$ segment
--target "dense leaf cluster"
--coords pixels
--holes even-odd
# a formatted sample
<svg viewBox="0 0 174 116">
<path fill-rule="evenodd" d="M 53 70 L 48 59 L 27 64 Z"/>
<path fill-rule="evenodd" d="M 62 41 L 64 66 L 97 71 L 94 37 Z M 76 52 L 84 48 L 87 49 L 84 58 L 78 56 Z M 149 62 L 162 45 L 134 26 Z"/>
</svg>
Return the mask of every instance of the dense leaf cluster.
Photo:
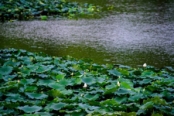
<svg viewBox="0 0 174 116">
<path fill-rule="evenodd" d="M 92 14 L 98 10 L 99 10 L 96 6 L 89 4 L 87 4 L 81 5 L 75 2 L 67 2 L 64 0 L 1 0 L 0 3 L 0 20 L 2 21 L 18 19 L 19 20 L 26 20 L 31 19 L 37 16 L 52 16 L 50 15 L 57 16 L 68 16 L 72 17 L 76 15 L 77 14 L 85 14 L 85 15 L 93 13 Z M 41 17 L 42 21 L 43 20 L 46 19 Z"/>
<path fill-rule="evenodd" d="M 163 69 L 157 69 L 151 66 L 139 68 L 132 68 L 128 66 L 118 65 L 119 66 L 107 65 L 98 65 L 90 61 L 76 60 L 68 56 L 64 58 L 54 57 L 38 53 L 32 53 L 24 50 L 8 49 L 2 49 L 0 52 L 0 115 L 8 115 L 39 116 L 55 116 L 59 115 L 74 116 L 82 116 L 86 115 L 91 116 L 99 116 L 103 115 L 108 116 L 151 116 L 174 116 L 174 69 L 171 67 L 167 67 Z"/>
</svg>

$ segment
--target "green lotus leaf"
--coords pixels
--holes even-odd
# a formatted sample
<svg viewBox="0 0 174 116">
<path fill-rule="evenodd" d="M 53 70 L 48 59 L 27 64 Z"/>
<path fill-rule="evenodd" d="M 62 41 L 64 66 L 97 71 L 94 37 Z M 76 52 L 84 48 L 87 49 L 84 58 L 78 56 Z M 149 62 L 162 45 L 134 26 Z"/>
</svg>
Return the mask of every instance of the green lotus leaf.
<svg viewBox="0 0 174 116">
<path fill-rule="evenodd" d="M 143 94 L 137 93 L 139 94 L 137 94 L 130 96 L 128 100 L 132 101 L 133 102 L 139 101 L 139 100 L 144 98 Z"/>
<path fill-rule="evenodd" d="M 73 91 L 71 90 L 65 90 L 67 89 L 61 91 L 61 93 L 63 93 L 65 95 L 69 95 L 73 94 Z"/>
<path fill-rule="evenodd" d="M 78 78 L 71 78 L 67 79 L 68 83 L 66 84 L 72 86 L 76 84 L 76 79 L 80 79 Z M 81 82 L 81 79 L 80 80 Z"/>
<path fill-rule="evenodd" d="M 107 106 L 105 107 L 110 106 L 117 106 L 119 104 L 116 100 L 112 99 L 108 99 L 99 103 L 103 106 Z"/>
<path fill-rule="evenodd" d="M 148 110 L 143 109 L 139 109 L 136 114 L 139 116 L 142 115 L 146 115 L 146 111 Z"/>
<path fill-rule="evenodd" d="M 117 85 L 113 84 L 109 85 L 108 85 L 105 87 L 104 94 L 108 94 L 116 92 L 119 87 Z"/>
<path fill-rule="evenodd" d="M 78 85 L 79 85 L 83 82 L 82 81 L 80 78 L 76 78 L 74 83 Z"/>
<path fill-rule="evenodd" d="M 52 83 L 48 84 L 49 87 L 54 89 L 63 90 L 65 89 L 65 86 L 59 83 Z"/>
<path fill-rule="evenodd" d="M 35 114 L 39 116 L 53 116 L 48 112 L 36 112 Z M 33 114 L 32 113 L 32 115 L 33 115 Z"/>
<path fill-rule="evenodd" d="M 119 78 L 120 84 L 120 85 L 122 88 L 131 89 L 133 88 L 133 84 L 129 79 L 125 79 L 121 78 L 120 80 Z"/>
<path fill-rule="evenodd" d="M 108 70 L 109 74 L 117 77 L 121 76 L 121 73 L 119 72 L 115 69 L 111 70 Z"/>
<path fill-rule="evenodd" d="M 142 72 L 141 76 L 153 76 L 154 74 L 154 72 L 150 70 L 145 70 L 147 71 Z"/>
<path fill-rule="evenodd" d="M 70 116 L 84 116 L 85 114 L 85 112 L 84 112 L 80 109 L 77 110 L 67 111 L 68 110 L 64 111 L 68 114 L 70 114 Z"/>
<path fill-rule="evenodd" d="M 158 96 L 157 96 L 153 98 L 149 98 L 149 99 L 143 101 L 144 103 L 149 102 L 153 102 L 154 104 L 165 105 L 167 104 L 165 100 L 166 99 L 163 99 Z"/>
<path fill-rule="evenodd" d="M 60 98 L 65 96 L 62 92 L 56 89 L 57 90 L 53 89 L 49 91 L 48 92 L 49 96 L 51 96 L 55 98 L 56 97 L 60 97 Z"/>
<path fill-rule="evenodd" d="M 60 110 L 61 109 L 67 105 L 66 103 L 60 103 L 62 102 L 58 103 L 55 103 L 51 104 L 50 109 L 56 110 Z"/>
<path fill-rule="evenodd" d="M 14 102 L 19 101 L 23 101 L 25 99 L 19 94 L 9 93 L 5 96 L 9 96 L 6 98 L 6 101 L 10 101 Z"/>
<path fill-rule="evenodd" d="M 174 68 L 170 66 L 167 66 L 165 67 L 168 71 L 173 72 L 174 72 Z"/>
<path fill-rule="evenodd" d="M 91 94 L 88 94 L 84 95 L 85 98 L 91 101 L 91 100 L 94 101 L 98 99 L 99 97 L 99 95 L 97 94 L 93 95 Z"/>
<path fill-rule="evenodd" d="M 46 74 L 38 74 L 39 77 L 44 78 L 48 78 L 50 77 Z"/>
<path fill-rule="evenodd" d="M 117 100 L 115 101 L 120 104 L 126 102 L 128 98 L 125 96 L 118 96 L 113 99 Z"/>
<path fill-rule="evenodd" d="M 133 94 L 132 91 L 124 88 L 119 88 L 115 93 L 115 94 L 120 96 L 120 95 Z"/>
<path fill-rule="evenodd" d="M 96 81 L 94 77 L 85 77 L 81 79 L 83 80 L 82 81 L 88 85 L 94 84 Z"/>
<path fill-rule="evenodd" d="M 39 65 L 38 69 L 34 71 L 37 73 L 44 73 L 50 70 L 52 67 L 50 69 L 50 66 Z"/>
<path fill-rule="evenodd" d="M 37 81 L 37 86 L 47 86 L 52 83 L 55 83 L 55 81 L 51 79 L 39 79 L 38 83 Z"/>
<path fill-rule="evenodd" d="M 12 115 L 16 112 L 14 110 L 10 109 L 5 109 L 7 110 L 0 109 L 0 116 L 8 115 Z"/>
<path fill-rule="evenodd" d="M 123 69 L 118 69 L 118 70 L 121 74 L 125 76 L 129 76 L 129 71 L 126 69 L 121 68 Z"/>
<path fill-rule="evenodd" d="M 60 84 L 64 86 L 71 85 L 71 81 L 68 79 L 63 79 L 59 81 Z"/>
<path fill-rule="evenodd" d="M 60 80 L 64 79 L 65 75 L 64 74 L 60 74 L 55 77 L 56 80 Z"/>
<path fill-rule="evenodd" d="M 8 81 L 12 80 L 16 77 L 18 76 L 16 75 L 6 75 L 2 77 L 4 81 Z"/>
<path fill-rule="evenodd" d="M 27 69 L 29 68 L 23 67 L 22 66 L 21 71 L 22 76 L 27 77 L 25 76 L 30 75 L 31 71 L 32 70 Z"/>
<path fill-rule="evenodd" d="M 27 93 L 29 92 L 25 93 L 29 98 L 34 99 L 44 99 L 48 97 L 48 95 L 41 93 Z"/>
<path fill-rule="evenodd" d="M 4 67 L 0 67 L 0 74 L 3 75 L 9 75 L 12 71 L 14 69 L 10 66 L 2 66 Z"/>
<path fill-rule="evenodd" d="M 20 82 L 20 84 L 26 85 L 30 85 L 33 84 L 34 81 L 35 83 L 36 79 L 21 79 Z"/>
<path fill-rule="evenodd" d="M 42 108 L 43 107 L 35 106 L 30 106 L 26 105 L 26 106 L 17 107 L 18 109 L 24 111 L 26 113 L 31 113 L 40 111 Z"/>
<path fill-rule="evenodd" d="M 88 109 L 90 106 L 87 104 L 79 103 L 78 106 L 83 109 Z"/>
<path fill-rule="evenodd" d="M 40 66 L 36 65 L 32 65 L 30 64 L 26 66 L 29 71 L 30 69 L 30 72 L 35 72 L 38 68 Z"/>
<path fill-rule="evenodd" d="M 148 84 L 150 84 L 152 80 L 150 79 L 144 79 L 138 83 L 141 85 Z"/>
<path fill-rule="evenodd" d="M 20 62 L 15 62 L 10 60 L 6 62 L 5 61 L 4 66 L 8 66 L 17 67 L 20 65 Z"/>
<path fill-rule="evenodd" d="M 38 61 L 44 61 L 44 57 L 42 56 L 35 56 L 35 59 Z"/>
<path fill-rule="evenodd" d="M 19 57 L 19 59 L 23 61 L 23 63 L 27 65 L 31 64 L 31 61 L 29 57 L 25 56 L 23 57 Z"/>
<path fill-rule="evenodd" d="M 106 76 L 104 75 L 99 76 L 101 77 L 96 78 L 96 82 L 101 84 L 105 82 L 106 78 Z"/>
<path fill-rule="evenodd" d="M 30 92 L 37 91 L 38 87 L 36 86 L 25 86 L 24 89 L 25 92 Z"/>
<path fill-rule="evenodd" d="M 152 108 L 154 104 L 153 101 L 148 101 L 150 102 L 147 102 L 141 106 L 140 105 L 140 109 L 144 109 L 145 110 Z"/>
</svg>

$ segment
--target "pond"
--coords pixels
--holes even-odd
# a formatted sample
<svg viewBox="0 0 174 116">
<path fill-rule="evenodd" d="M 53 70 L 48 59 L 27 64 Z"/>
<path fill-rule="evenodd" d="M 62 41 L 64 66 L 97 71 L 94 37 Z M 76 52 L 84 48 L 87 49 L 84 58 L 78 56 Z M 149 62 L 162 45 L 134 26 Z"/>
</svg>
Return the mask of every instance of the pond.
<svg viewBox="0 0 174 116">
<path fill-rule="evenodd" d="M 20 21 L 14 22 L 0 23 L 0 48 L 17 48 L 24 49 L 35 52 L 43 52 L 55 56 L 64 56 L 69 55 L 74 57 L 78 59 L 85 58 L 91 59 L 95 62 L 101 64 L 107 63 L 129 65 L 135 67 L 144 63 L 158 67 L 169 66 L 174 66 L 174 1 L 168 0 L 154 0 L 153 2 L 149 0 L 139 0 L 138 2 L 134 0 L 99 0 L 101 1 L 93 0 L 68 0 L 71 1 L 87 2 L 103 6 L 102 18 L 98 19 L 81 19 L 75 20 L 61 19 L 45 21 Z"/>
</svg>

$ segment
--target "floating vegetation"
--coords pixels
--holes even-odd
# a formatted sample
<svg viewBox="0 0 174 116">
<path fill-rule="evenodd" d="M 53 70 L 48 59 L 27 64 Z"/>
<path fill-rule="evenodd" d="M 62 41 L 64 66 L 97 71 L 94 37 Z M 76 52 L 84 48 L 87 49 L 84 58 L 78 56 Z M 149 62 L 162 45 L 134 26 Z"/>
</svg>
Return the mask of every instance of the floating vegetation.
<svg viewBox="0 0 174 116">
<path fill-rule="evenodd" d="M 105 65 L 99 65 L 90 61 L 78 60 L 68 56 L 63 58 L 61 57 L 53 57 L 40 53 L 32 53 L 24 50 L 10 49 L 1 49 L 0 52 L 0 115 L 42 116 L 66 115 L 67 116 L 99 116 L 103 115 L 108 116 L 151 116 L 149 115 L 156 116 L 174 116 L 174 69 L 171 67 L 166 67 L 162 69 L 158 69 L 152 66 L 145 65 L 145 67 L 137 68 L 132 68 L 128 66 L 119 65 L 115 66 L 107 64 Z"/>
<path fill-rule="evenodd" d="M 92 5 L 93 4 L 84 3 L 86 4 L 80 4 L 76 2 L 67 2 L 64 0 L 1 0 L 0 3 L 0 19 L 1 21 L 5 21 L 9 20 L 12 21 L 17 19 L 18 20 L 27 20 L 35 18 L 40 17 L 41 20 L 45 20 L 48 19 L 44 16 L 46 15 L 47 16 L 62 17 L 67 17 L 72 18 L 76 16 L 77 15 L 94 15 L 98 12 L 100 11 L 100 7 Z"/>
</svg>

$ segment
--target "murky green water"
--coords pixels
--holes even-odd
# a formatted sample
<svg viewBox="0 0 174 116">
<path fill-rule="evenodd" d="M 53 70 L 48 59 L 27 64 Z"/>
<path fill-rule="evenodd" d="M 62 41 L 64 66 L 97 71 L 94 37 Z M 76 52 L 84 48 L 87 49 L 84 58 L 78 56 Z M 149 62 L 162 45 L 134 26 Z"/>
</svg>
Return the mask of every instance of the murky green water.
<svg viewBox="0 0 174 116">
<path fill-rule="evenodd" d="M 159 67 L 168 66 L 166 65 L 174 66 L 174 2 L 170 0 L 152 0 L 154 1 L 146 0 L 141 0 L 137 1 L 133 0 L 99 0 L 101 1 L 93 0 L 70 0 L 73 1 L 87 2 L 104 6 L 104 17 L 100 19 L 95 19 L 63 20 L 37 21 L 27 21 L 7 23 L 0 24 L 0 48 L 11 48 L 9 47 L 24 49 L 31 51 L 37 52 L 41 51 L 51 55 L 58 56 L 63 56 L 70 55 L 76 58 L 91 58 L 94 62 L 102 64 L 103 63 L 108 63 L 121 64 L 133 66 L 141 65 L 146 62 L 147 64 L 152 65 Z"/>
</svg>

